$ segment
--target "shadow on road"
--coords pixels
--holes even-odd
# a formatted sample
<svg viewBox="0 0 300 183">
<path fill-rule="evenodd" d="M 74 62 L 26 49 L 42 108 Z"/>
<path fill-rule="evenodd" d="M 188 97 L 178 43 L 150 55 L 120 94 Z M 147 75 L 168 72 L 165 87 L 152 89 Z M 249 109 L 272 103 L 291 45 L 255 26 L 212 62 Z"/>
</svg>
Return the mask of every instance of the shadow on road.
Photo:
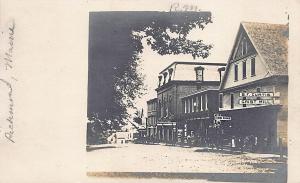
<svg viewBox="0 0 300 183">
<path fill-rule="evenodd" d="M 274 182 L 278 183 L 282 182 L 286 182 L 285 179 L 274 174 L 270 173 L 188 173 L 158 172 L 89 172 L 88 171 L 87 176 L 94 177 L 99 177 L 122 178 L 139 178 L 148 179 L 152 178 L 167 179 L 200 179 L 209 181 L 214 182 Z"/>
<path fill-rule="evenodd" d="M 116 146 L 105 146 L 101 147 L 101 146 L 96 147 L 98 146 L 94 147 L 87 146 L 86 149 L 87 152 L 89 152 L 100 149 L 114 148 L 116 148 Z"/>
<path fill-rule="evenodd" d="M 200 149 L 197 149 L 193 152 L 210 152 L 214 153 L 227 154 L 235 155 L 246 154 L 244 153 L 246 152 L 242 153 L 239 151 L 234 151 L 224 150 L 220 150 L 208 148 L 204 148 Z"/>
</svg>

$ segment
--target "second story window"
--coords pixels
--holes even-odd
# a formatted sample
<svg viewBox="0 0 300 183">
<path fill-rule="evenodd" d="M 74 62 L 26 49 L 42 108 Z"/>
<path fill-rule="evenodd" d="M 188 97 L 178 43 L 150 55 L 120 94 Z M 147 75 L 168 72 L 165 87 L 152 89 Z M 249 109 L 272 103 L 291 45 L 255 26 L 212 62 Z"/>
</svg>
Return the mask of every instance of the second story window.
<svg viewBox="0 0 300 183">
<path fill-rule="evenodd" d="M 203 111 L 203 96 L 201 94 L 200 99 L 200 110 Z"/>
<path fill-rule="evenodd" d="M 242 63 L 243 71 L 242 69 L 243 75 L 243 79 L 245 79 L 247 75 L 246 70 L 247 70 L 246 66 L 247 68 L 246 61 L 243 61 Z"/>
<path fill-rule="evenodd" d="M 219 95 L 219 108 L 223 108 L 223 94 L 221 92 Z"/>
<path fill-rule="evenodd" d="M 251 58 L 251 76 L 255 76 L 256 72 L 255 74 L 255 58 Z"/>
<path fill-rule="evenodd" d="M 194 101 L 193 104 L 194 112 L 198 112 L 197 109 L 197 98 L 194 98 L 193 101 Z"/>
<path fill-rule="evenodd" d="M 205 110 L 208 110 L 208 94 L 205 94 Z"/>
<path fill-rule="evenodd" d="M 238 81 L 238 66 L 236 63 L 234 66 L 234 80 L 237 81 Z"/>
<path fill-rule="evenodd" d="M 194 109 L 194 101 L 192 97 L 191 99 L 191 105 L 192 103 L 191 107 L 191 111 L 192 113 L 195 112 Z"/>
<path fill-rule="evenodd" d="M 187 113 L 190 113 L 190 103 L 188 99 L 187 100 Z"/>
<path fill-rule="evenodd" d="M 203 109 L 204 111 L 208 109 L 205 108 L 207 107 L 207 105 L 206 101 L 207 103 L 206 96 L 205 94 L 202 98 L 203 104 Z"/>
</svg>

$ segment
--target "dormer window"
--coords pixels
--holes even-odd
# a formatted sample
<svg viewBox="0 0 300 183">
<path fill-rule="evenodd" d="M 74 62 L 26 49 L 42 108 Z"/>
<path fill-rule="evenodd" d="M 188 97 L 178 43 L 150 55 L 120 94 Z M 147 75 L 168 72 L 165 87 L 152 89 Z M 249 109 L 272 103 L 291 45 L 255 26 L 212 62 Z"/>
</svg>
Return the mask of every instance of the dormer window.
<svg viewBox="0 0 300 183">
<path fill-rule="evenodd" d="M 195 68 L 196 76 L 196 80 L 199 81 L 203 81 L 203 74 L 204 68 L 200 66 Z"/>
<path fill-rule="evenodd" d="M 164 79 L 163 84 L 167 83 L 167 77 L 168 73 L 166 72 L 163 73 Z"/>
<path fill-rule="evenodd" d="M 169 76 L 169 80 L 170 82 L 172 77 L 173 71 L 173 69 L 171 67 L 169 70 L 168 68 Z"/>
<path fill-rule="evenodd" d="M 161 85 L 162 76 L 160 76 L 162 75 L 158 76 L 159 82 L 158 86 L 160 87 Z"/>
</svg>

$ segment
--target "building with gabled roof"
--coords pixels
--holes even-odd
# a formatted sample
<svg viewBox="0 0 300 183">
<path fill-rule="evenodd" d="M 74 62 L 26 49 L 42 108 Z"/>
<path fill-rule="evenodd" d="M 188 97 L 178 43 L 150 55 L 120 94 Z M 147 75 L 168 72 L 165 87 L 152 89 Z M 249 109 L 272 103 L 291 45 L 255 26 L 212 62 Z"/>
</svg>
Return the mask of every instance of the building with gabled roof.
<svg viewBox="0 0 300 183">
<path fill-rule="evenodd" d="M 263 149 L 273 149 L 282 144 L 287 147 L 287 121 L 288 75 L 288 25 L 260 23 L 252 22 L 242 22 L 240 26 L 230 55 L 228 61 L 223 78 L 220 85 L 219 102 L 219 110 L 222 115 L 231 117 L 231 121 L 225 121 L 232 124 L 231 133 L 236 136 L 247 136 L 252 135 L 258 138 L 259 143 Z"/>
</svg>

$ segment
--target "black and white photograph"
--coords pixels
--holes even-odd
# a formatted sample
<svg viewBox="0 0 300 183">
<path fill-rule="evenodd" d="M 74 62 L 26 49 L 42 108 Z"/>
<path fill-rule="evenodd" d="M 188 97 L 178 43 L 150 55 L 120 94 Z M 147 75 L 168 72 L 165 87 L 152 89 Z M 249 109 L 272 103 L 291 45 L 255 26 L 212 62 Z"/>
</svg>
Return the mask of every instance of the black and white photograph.
<svg viewBox="0 0 300 183">
<path fill-rule="evenodd" d="M 250 16 L 221 13 L 214 11 L 205 11 L 192 4 L 172 3 L 168 12 L 150 11 L 123 11 L 89 12 L 88 94 L 86 152 L 87 150 L 87 175 L 93 177 L 124 177 L 166 179 L 200 179 L 209 182 L 287 182 L 287 177 L 288 78 L 289 13 L 282 6 L 276 18 L 266 13 L 263 17 Z"/>
<path fill-rule="evenodd" d="M 300 183 L 299 164 L 300 140 L 299 103 L 300 54 L 299 50 L 300 32 L 299 18 L 300 0 L 184 0 L 42 0 L 0 0 L 0 183 L 174 183 Z"/>
</svg>

